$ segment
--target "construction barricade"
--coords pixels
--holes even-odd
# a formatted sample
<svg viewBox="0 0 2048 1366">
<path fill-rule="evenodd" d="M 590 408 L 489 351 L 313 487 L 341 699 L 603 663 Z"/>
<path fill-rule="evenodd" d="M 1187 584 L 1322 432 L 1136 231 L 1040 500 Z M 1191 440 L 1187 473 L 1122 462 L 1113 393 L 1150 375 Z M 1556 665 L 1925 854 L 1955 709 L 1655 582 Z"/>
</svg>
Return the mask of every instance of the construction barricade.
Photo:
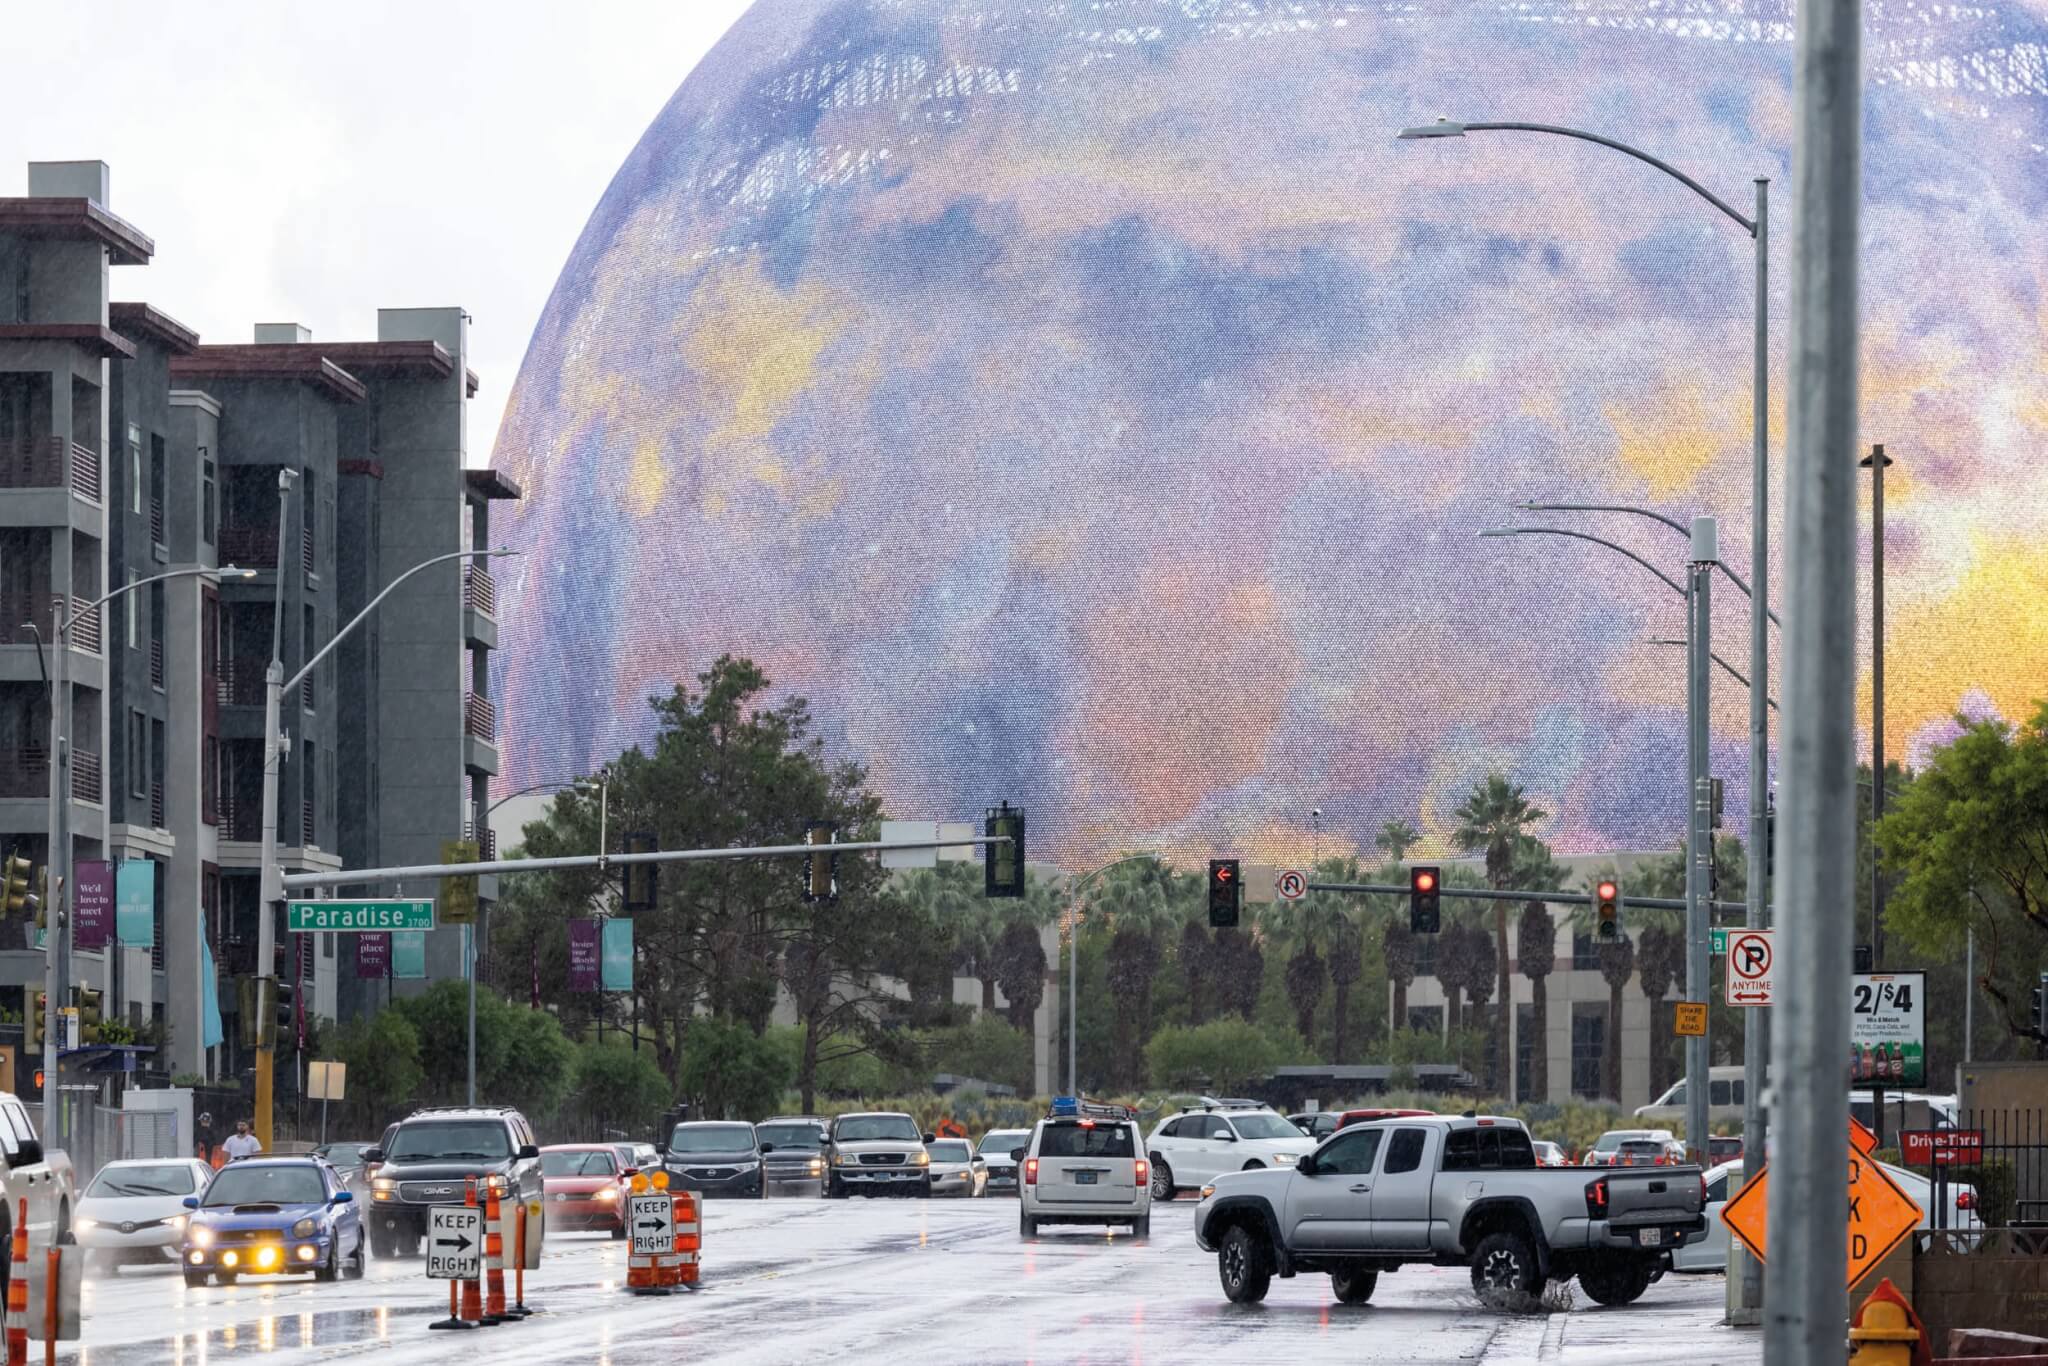
<svg viewBox="0 0 2048 1366">
<path fill-rule="evenodd" d="M 701 1203 L 693 1192 L 668 1192 L 666 1173 L 656 1172 L 651 1176 L 635 1175 L 627 1204 L 627 1226 L 630 1239 L 626 1288 L 635 1295 L 667 1295 L 677 1288 L 696 1289 L 699 1283 L 701 1248 Z"/>
</svg>

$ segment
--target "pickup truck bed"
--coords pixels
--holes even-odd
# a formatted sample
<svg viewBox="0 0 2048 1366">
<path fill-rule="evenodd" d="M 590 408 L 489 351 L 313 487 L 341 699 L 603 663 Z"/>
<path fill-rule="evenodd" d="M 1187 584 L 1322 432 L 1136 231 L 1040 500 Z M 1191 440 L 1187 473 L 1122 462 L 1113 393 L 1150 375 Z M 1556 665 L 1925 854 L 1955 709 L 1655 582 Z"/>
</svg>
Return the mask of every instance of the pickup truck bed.
<svg viewBox="0 0 2048 1366">
<path fill-rule="evenodd" d="M 1470 1266 L 1475 1290 L 1488 1299 L 1536 1294 L 1547 1280 L 1577 1279 L 1589 1297 L 1606 1305 L 1632 1302 L 1668 1267 L 1670 1250 L 1705 1235 L 1703 1173 L 1696 1167 L 1585 1169 L 1535 1167 L 1526 1130 L 1515 1120 L 1465 1116 L 1391 1119 L 1343 1129 L 1295 1168 L 1232 1173 L 1205 1187 L 1194 1218 L 1197 1244 L 1217 1254 L 1225 1295 L 1236 1302 L 1262 1299 L 1271 1277 L 1328 1271 L 1338 1298 L 1352 1303 L 1369 1297 L 1378 1274 L 1416 1263 Z"/>
</svg>

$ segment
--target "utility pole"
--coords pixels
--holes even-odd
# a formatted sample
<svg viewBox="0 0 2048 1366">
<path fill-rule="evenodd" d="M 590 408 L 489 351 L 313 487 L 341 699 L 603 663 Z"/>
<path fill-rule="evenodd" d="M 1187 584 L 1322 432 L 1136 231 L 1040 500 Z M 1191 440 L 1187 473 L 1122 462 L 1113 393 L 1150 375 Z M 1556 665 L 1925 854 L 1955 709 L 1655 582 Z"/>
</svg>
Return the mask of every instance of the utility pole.
<svg viewBox="0 0 2048 1366">
<path fill-rule="evenodd" d="M 1768 178 L 1755 179 L 1754 264 L 1752 527 L 1750 615 L 1749 814 L 1747 829 L 1746 926 L 1756 930 L 1769 925 L 1767 829 L 1769 825 L 1769 625 L 1768 332 Z M 1755 1169 L 1768 1149 L 1768 1114 L 1762 1104 L 1769 1052 L 1769 1009 L 1750 1009 L 1743 1016 L 1743 1124 L 1745 1172 Z M 1745 1253 L 1741 1256 L 1740 1309 L 1744 1321 L 1754 1323 L 1763 1297 L 1762 1265 Z"/>
<path fill-rule="evenodd" d="M 1893 463 L 1882 444 L 1874 444 L 1860 466 L 1872 470 L 1872 658 L 1873 680 L 1870 875 L 1871 914 L 1870 943 L 1873 970 L 1882 971 L 1884 940 L 1882 922 L 1884 890 L 1876 828 L 1883 816 L 1886 791 L 1884 713 L 1884 470 Z"/>
<path fill-rule="evenodd" d="M 1845 1361 L 1848 1089 L 1843 1075 L 1850 1030 L 1845 977 L 1852 965 L 1853 903 L 1844 896 L 1855 880 L 1856 484 L 1858 397 L 1858 273 L 1862 69 L 1860 0 L 1808 0 L 1796 10 L 1794 184 L 1786 531 L 1787 596 L 1782 746 L 1783 802 L 1777 974 L 1783 978 L 1772 1041 L 1772 1089 L 1790 1102 L 1773 1107 L 1774 1156 L 1767 1222 L 1771 1288 L 1764 1315 L 1765 1361 L 1772 1366 L 1828 1366 Z"/>
<path fill-rule="evenodd" d="M 1688 851 L 1686 886 L 1686 1000 L 1708 1001 L 1711 980 L 1708 947 L 1713 856 L 1712 781 L 1708 773 L 1712 575 L 1719 560 L 1717 520 L 1712 517 L 1696 517 L 1692 520 L 1688 602 Z M 1709 1039 L 1703 1036 L 1686 1039 L 1687 1149 L 1704 1168 L 1709 1152 Z"/>
<path fill-rule="evenodd" d="M 52 594 L 53 631 L 50 668 L 51 758 L 47 900 L 44 906 L 46 945 L 46 999 L 43 1062 L 44 1139 L 51 1147 L 69 1147 L 60 1100 L 59 1070 L 62 997 L 70 981 L 70 923 L 65 900 L 70 891 L 61 874 L 69 867 L 71 782 L 70 775 L 71 691 L 65 669 L 68 631 L 64 595 Z"/>
<path fill-rule="evenodd" d="M 285 553 L 290 495 L 298 471 L 287 465 L 278 471 L 279 518 L 275 558 L 275 583 L 272 649 L 265 676 L 265 710 L 262 742 L 261 845 L 255 1007 L 257 1013 L 253 1129 L 263 1152 L 274 1152 L 273 1144 L 276 921 L 284 900 L 277 855 L 280 770 L 289 741 L 281 732 L 283 666 L 281 654 L 286 572 L 291 558 Z"/>
</svg>

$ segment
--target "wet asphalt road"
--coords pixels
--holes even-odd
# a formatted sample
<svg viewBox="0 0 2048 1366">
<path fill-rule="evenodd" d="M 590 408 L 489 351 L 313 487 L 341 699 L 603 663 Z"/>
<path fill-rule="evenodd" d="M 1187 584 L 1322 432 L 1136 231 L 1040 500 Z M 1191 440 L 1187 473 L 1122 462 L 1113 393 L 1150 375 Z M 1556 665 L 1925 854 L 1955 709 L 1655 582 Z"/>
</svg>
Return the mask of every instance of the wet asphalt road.
<svg viewBox="0 0 2048 1366">
<path fill-rule="evenodd" d="M 188 1290 L 170 1263 L 87 1283 L 84 1344 L 63 1346 L 58 1359 L 93 1366 L 240 1361 L 517 1362 L 638 1363 L 932 1360 L 948 1362 L 1160 1362 L 1194 1354 L 1223 1361 L 1470 1362 L 1683 1363 L 1687 1366 L 1760 1361 L 1758 1335 L 1719 1327 L 1723 1289 L 1720 1276 L 1666 1277 L 1633 1307 L 1606 1310 L 1581 1299 L 1569 1312 L 1508 1316 L 1479 1306 L 1463 1270 L 1412 1268 L 1383 1278 L 1370 1306 L 1337 1306 L 1322 1275 L 1277 1282 L 1264 1306 L 1232 1307 L 1220 1297 L 1213 1260 L 1193 1245 L 1189 1202 L 1155 1209 L 1149 1242 L 1075 1228 L 1020 1241 L 1013 1199 L 977 1201 L 715 1202 L 706 1208 L 703 1291 L 658 1300 L 624 1292 L 625 1246 L 592 1235 L 551 1235 L 543 1268 L 528 1277 L 527 1303 L 544 1311 L 529 1320 L 462 1334 L 428 1331 L 427 1323 L 446 1314 L 446 1284 L 426 1281 L 419 1260 L 373 1262 L 366 1280 L 322 1285 L 300 1279 Z"/>
</svg>

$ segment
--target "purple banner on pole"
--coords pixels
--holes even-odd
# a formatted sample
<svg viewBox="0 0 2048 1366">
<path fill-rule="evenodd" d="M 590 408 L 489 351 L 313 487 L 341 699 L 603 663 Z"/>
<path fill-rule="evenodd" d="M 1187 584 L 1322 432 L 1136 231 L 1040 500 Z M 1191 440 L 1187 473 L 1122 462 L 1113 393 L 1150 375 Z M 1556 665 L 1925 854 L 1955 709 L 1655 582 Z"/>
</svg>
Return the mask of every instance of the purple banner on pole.
<svg viewBox="0 0 2048 1366">
<path fill-rule="evenodd" d="M 600 973 L 600 927 L 596 920 L 578 919 L 569 921 L 568 991 L 595 991 L 599 989 Z"/>
<path fill-rule="evenodd" d="M 388 933 L 371 932 L 356 934 L 356 977 L 360 980 L 384 979 L 389 971 L 391 962 L 390 949 L 390 937 Z"/>
<path fill-rule="evenodd" d="M 82 860 L 75 864 L 74 921 L 74 948 L 83 951 L 97 951 L 105 948 L 112 929 L 115 900 L 115 879 L 113 863 L 103 860 Z"/>
</svg>

